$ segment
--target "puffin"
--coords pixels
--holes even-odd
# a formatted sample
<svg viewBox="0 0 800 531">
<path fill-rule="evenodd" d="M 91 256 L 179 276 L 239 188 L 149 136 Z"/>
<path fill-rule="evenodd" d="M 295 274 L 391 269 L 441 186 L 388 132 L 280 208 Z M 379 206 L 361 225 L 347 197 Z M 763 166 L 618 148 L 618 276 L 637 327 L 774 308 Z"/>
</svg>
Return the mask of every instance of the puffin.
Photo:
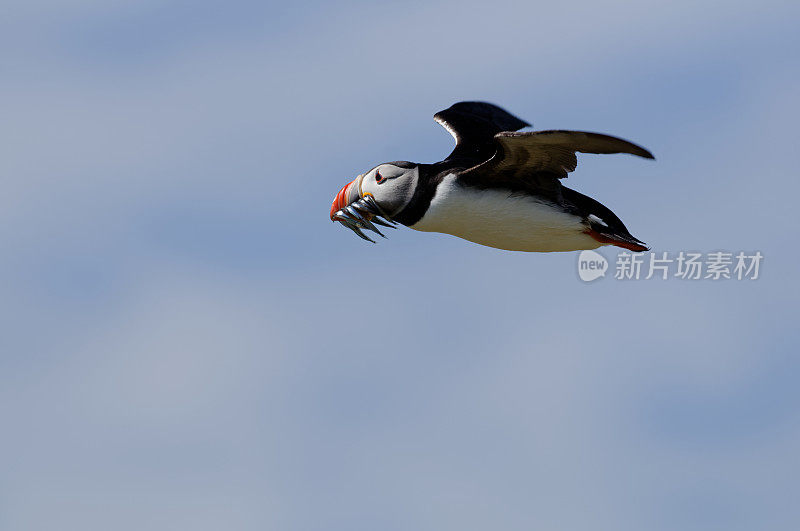
<svg viewBox="0 0 800 531">
<path fill-rule="evenodd" d="M 435 114 L 433 118 L 455 138 L 455 147 L 445 160 L 431 164 L 397 161 L 380 164 L 347 183 L 336 195 L 330 210 L 330 220 L 340 223 L 365 240 L 375 243 L 364 231 L 371 231 L 385 238 L 378 226 L 395 228 L 400 224 L 418 231 L 445 233 L 482 245 L 504 250 L 531 252 L 560 252 L 593 249 L 610 244 L 636 253 L 648 250 L 647 245 L 632 235 L 616 214 L 596 200 L 564 186 L 561 181 L 577 168 L 577 152 L 600 154 L 623 153 L 654 159 L 648 150 L 621 138 L 597 133 L 565 130 L 519 131 L 531 125 L 497 106 L 486 102 L 464 101 Z"/>
</svg>

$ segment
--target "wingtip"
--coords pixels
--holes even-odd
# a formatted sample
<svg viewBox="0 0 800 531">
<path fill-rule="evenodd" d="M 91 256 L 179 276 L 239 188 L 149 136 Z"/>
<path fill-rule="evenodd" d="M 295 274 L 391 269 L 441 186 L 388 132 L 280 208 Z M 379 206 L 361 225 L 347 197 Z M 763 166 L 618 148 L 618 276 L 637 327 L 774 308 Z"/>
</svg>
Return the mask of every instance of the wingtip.
<svg viewBox="0 0 800 531">
<path fill-rule="evenodd" d="M 639 146 L 637 146 L 637 150 L 634 154 L 646 159 L 655 160 L 655 158 L 653 154 L 648 150 Z"/>
</svg>

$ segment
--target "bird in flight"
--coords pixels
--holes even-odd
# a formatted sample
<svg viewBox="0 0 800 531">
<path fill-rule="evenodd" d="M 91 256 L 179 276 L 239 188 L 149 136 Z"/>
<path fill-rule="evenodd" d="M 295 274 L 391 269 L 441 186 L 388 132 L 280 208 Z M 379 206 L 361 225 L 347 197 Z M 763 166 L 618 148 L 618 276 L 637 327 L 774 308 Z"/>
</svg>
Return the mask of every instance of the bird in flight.
<svg viewBox="0 0 800 531">
<path fill-rule="evenodd" d="M 457 145 L 445 160 L 430 165 L 400 161 L 383 163 L 360 175 L 342 188 L 335 197 L 330 213 L 331 220 L 339 222 L 365 240 L 374 241 L 362 231 L 369 230 L 383 236 L 376 225 L 394 228 L 398 223 L 419 231 L 447 233 L 485 246 L 514 251 L 547 252 L 592 249 L 605 245 L 613 245 L 637 252 L 649 249 L 643 242 L 632 236 L 620 219 L 608 208 L 597 201 L 562 185 L 560 181 L 577 167 L 576 153 L 627 153 L 650 159 L 655 157 L 646 149 L 622 139 L 598 133 L 561 130 L 518 132 L 530 125 L 495 105 L 483 102 L 459 102 L 433 116 L 455 139 Z"/>
</svg>

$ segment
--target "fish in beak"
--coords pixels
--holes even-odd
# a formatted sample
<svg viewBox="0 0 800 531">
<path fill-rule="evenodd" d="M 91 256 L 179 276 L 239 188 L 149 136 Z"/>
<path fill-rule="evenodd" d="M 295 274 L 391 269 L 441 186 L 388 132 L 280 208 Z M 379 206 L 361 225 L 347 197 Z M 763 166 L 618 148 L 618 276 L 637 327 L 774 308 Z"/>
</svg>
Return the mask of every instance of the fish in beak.
<svg viewBox="0 0 800 531">
<path fill-rule="evenodd" d="M 395 223 L 381 210 L 371 194 L 361 198 L 360 185 L 364 175 L 359 175 L 356 179 L 345 185 L 337 194 L 332 204 L 330 215 L 331 221 L 337 221 L 351 230 L 362 239 L 375 243 L 376 242 L 364 234 L 361 230 L 370 230 L 385 238 L 375 225 L 381 225 L 386 227 L 393 228 Z"/>
</svg>

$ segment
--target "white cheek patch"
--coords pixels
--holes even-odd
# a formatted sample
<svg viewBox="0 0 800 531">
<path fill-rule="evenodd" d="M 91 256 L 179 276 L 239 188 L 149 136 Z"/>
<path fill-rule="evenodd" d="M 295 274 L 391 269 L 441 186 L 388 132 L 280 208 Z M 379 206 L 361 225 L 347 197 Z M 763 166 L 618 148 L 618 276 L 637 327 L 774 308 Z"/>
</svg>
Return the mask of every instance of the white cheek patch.
<svg viewBox="0 0 800 531">
<path fill-rule="evenodd" d="M 382 209 L 391 217 L 396 215 L 406 207 L 412 198 L 418 182 L 418 169 L 416 168 L 406 170 L 398 168 L 383 169 L 379 168 L 384 179 L 381 183 L 377 183 L 373 177 L 365 178 L 365 185 L 361 188 L 362 196 L 366 194 L 371 195 Z"/>
</svg>

